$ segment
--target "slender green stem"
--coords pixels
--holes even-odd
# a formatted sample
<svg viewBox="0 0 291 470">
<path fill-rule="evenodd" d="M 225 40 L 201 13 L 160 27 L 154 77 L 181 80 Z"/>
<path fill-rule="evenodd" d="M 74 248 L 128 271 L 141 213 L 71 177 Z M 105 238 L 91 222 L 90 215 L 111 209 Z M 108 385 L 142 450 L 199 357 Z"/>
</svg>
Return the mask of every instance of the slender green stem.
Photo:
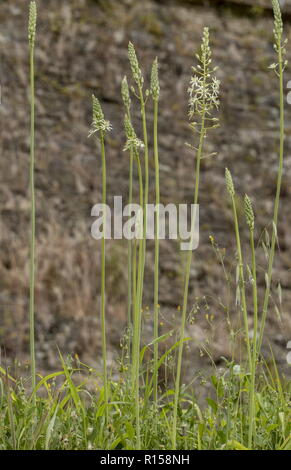
<svg viewBox="0 0 291 470">
<path fill-rule="evenodd" d="M 280 98 L 280 141 L 279 158 L 276 193 L 274 208 L 273 222 L 271 244 L 269 256 L 267 276 L 267 282 L 265 292 L 263 307 L 258 345 L 258 354 L 260 354 L 263 339 L 266 320 L 270 296 L 275 251 L 277 235 L 277 228 L 279 211 L 279 207 L 283 172 L 284 148 L 284 96 L 283 73 L 283 64 L 282 49 L 279 47 L 279 76 Z"/>
<path fill-rule="evenodd" d="M 139 178 L 140 196 L 140 205 L 143 209 L 143 218 L 142 237 L 139 243 L 138 266 L 136 294 L 135 296 L 136 300 L 134 308 L 134 315 L 133 352 L 132 357 L 134 377 L 133 381 L 135 401 L 136 429 L 136 446 L 137 450 L 141 448 L 140 427 L 139 380 L 140 362 L 141 323 L 143 292 L 143 286 L 145 266 L 146 246 L 147 218 L 147 209 L 149 185 L 148 152 L 148 148 L 147 125 L 146 118 L 145 103 L 141 86 L 140 85 L 139 92 L 143 128 L 144 150 L 144 169 L 145 173 L 144 178 L 144 191 L 143 188 L 143 179 L 139 156 L 137 156 L 137 161 Z"/>
<path fill-rule="evenodd" d="M 192 216 L 191 231 L 191 236 L 190 249 L 187 254 L 186 267 L 184 283 L 183 305 L 182 310 L 182 316 L 181 320 L 178 355 L 176 376 L 175 381 L 174 413 L 173 418 L 173 426 L 172 439 L 173 449 L 176 450 L 177 424 L 177 417 L 179 397 L 183 350 L 185 331 L 187 313 L 188 297 L 190 274 L 192 259 L 192 249 L 194 233 L 194 227 L 196 216 L 196 210 L 194 209 L 194 218 Z M 202 116 L 200 135 L 199 147 L 198 147 L 196 163 L 195 181 L 194 200 L 194 208 L 198 204 L 199 192 L 200 172 L 201 160 L 205 135 L 205 112 Z"/>
<path fill-rule="evenodd" d="M 103 235 L 101 241 L 101 319 L 102 341 L 102 353 L 103 369 L 104 391 L 105 413 L 106 425 L 108 422 L 108 391 L 107 368 L 107 357 L 106 334 L 106 318 L 105 314 L 106 296 L 106 248 L 105 244 L 106 228 L 106 213 L 103 209 Z M 106 204 L 106 167 L 105 148 L 104 135 L 102 131 L 100 131 L 101 152 L 102 162 L 102 203 L 104 208 Z"/>
<path fill-rule="evenodd" d="M 127 310 L 127 316 L 128 338 L 128 352 L 129 362 L 130 364 L 131 344 L 131 339 L 132 317 L 132 307 L 133 303 L 132 294 L 132 285 L 133 281 L 132 274 L 132 266 L 133 262 L 132 255 L 132 241 L 130 238 L 128 241 L 128 296 L 127 303 L 128 301 Z M 130 155 L 129 181 L 129 187 L 128 204 L 130 205 L 132 204 L 133 184 L 133 151 L 131 148 Z"/>
<path fill-rule="evenodd" d="M 133 347 L 132 358 L 133 380 L 133 387 L 134 401 L 136 425 L 136 450 L 141 450 L 140 423 L 140 414 L 139 391 L 139 382 L 140 360 L 140 346 L 141 324 L 141 300 L 142 294 L 143 272 L 144 242 L 143 235 L 139 241 L 137 275 L 137 281 L 133 281 L 136 287 L 134 294 L 134 301 L 135 299 L 134 307 L 133 330 Z M 140 207 L 143 207 L 143 184 L 142 173 L 139 156 L 136 154 L 136 159 L 138 168 L 139 184 L 139 191 Z M 143 233 L 143 221 L 139 221 L 142 226 L 141 229 Z"/>
<path fill-rule="evenodd" d="M 254 321 L 253 331 L 252 352 L 251 382 L 250 394 L 249 423 L 248 448 L 251 449 L 253 444 L 253 438 L 255 431 L 255 384 L 256 374 L 257 352 L 257 345 L 258 323 L 258 307 L 257 284 L 256 259 L 254 237 L 254 232 L 252 228 L 250 231 L 250 240 L 252 259 L 252 271 L 253 293 L 253 299 Z"/>
<path fill-rule="evenodd" d="M 155 171 L 156 200 L 155 219 L 155 250 L 154 273 L 154 340 L 157 340 L 158 336 L 159 314 L 159 215 L 160 193 L 159 170 L 158 140 L 158 100 L 154 100 L 154 149 Z M 158 357 L 159 351 L 158 342 L 155 342 L 154 347 L 154 379 L 153 383 L 154 401 L 157 406 L 158 399 L 158 367 L 157 369 Z"/>
<path fill-rule="evenodd" d="M 35 190 L 34 177 L 35 155 L 35 88 L 34 65 L 34 47 L 33 44 L 30 48 L 30 90 L 31 112 L 30 144 L 30 186 L 31 208 L 31 223 L 30 246 L 30 289 L 29 312 L 30 334 L 30 350 L 31 370 L 32 390 L 34 391 L 36 384 L 36 375 L 35 352 L 35 296 L 35 227 L 36 223 L 35 206 Z M 35 394 L 33 393 L 34 401 L 35 399 Z"/>
<path fill-rule="evenodd" d="M 239 227 L 235 200 L 235 196 L 233 194 L 231 197 L 235 230 L 237 250 L 239 267 L 239 277 L 240 289 L 242 300 L 242 305 L 243 317 L 245 333 L 245 339 L 247 347 L 248 362 L 249 366 L 250 372 L 252 368 L 252 359 L 250 341 L 249 335 L 248 318 L 247 306 L 245 289 L 244 270 L 243 259 L 241 245 Z"/>
<path fill-rule="evenodd" d="M 139 94 L 141 107 L 142 125 L 143 129 L 144 151 L 144 190 L 143 213 L 143 249 L 142 272 L 142 276 L 141 297 L 140 299 L 141 303 L 140 308 L 142 308 L 143 292 L 143 284 L 145 268 L 146 250 L 146 245 L 147 223 L 147 210 L 149 187 L 149 157 L 148 146 L 147 123 L 146 116 L 145 103 L 142 89 L 143 88 L 139 87 Z"/>
</svg>

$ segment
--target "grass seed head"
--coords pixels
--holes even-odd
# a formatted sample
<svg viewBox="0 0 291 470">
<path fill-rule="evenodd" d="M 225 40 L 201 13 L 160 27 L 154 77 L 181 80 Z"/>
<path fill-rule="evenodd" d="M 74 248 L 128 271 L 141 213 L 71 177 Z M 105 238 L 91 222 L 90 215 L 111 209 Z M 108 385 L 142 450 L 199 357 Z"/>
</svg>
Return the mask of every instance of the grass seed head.
<svg viewBox="0 0 291 470">
<path fill-rule="evenodd" d="M 30 47 L 34 47 L 36 31 L 37 11 L 36 2 L 31 0 L 29 8 L 29 18 L 28 31 L 28 35 L 29 43 Z"/>
</svg>

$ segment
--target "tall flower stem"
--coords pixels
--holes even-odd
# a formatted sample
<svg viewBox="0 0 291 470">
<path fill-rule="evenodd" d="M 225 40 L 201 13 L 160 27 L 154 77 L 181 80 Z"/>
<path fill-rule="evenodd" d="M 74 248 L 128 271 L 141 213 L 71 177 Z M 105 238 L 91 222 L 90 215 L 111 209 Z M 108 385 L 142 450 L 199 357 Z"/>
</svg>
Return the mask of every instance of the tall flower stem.
<svg viewBox="0 0 291 470">
<path fill-rule="evenodd" d="M 179 342 L 175 386 L 173 418 L 172 441 L 173 449 L 176 449 L 177 443 L 177 425 L 178 407 L 180 392 L 181 370 L 182 366 L 183 350 L 187 313 L 190 275 L 192 259 L 192 254 L 199 197 L 199 189 L 201 160 L 203 156 L 203 147 L 207 132 L 218 125 L 218 120 L 212 117 L 213 110 L 218 108 L 219 104 L 219 87 L 220 83 L 214 75 L 216 68 L 212 68 L 211 50 L 209 43 L 209 32 L 208 28 L 204 28 L 200 54 L 196 54 L 199 64 L 191 69 L 196 73 L 191 78 L 189 90 L 190 97 L 189 102 L 189 116 L 190 120 L 197 116 L 198 120 L 191 122 L 190 126 L 193 132 L 199 134 L 199 143 L 198 148 L 190 146 L 196 153 L 195 187 L 194 188 L 194 214 L 192 214 L 190 244 L 190 248 L 187 254 L 184 280 L 183 303 L 180 329 L 179 334 Z"/>
<path fill-rule="evenodd" d="M 110 122 L 105 120 L 101 106 L 97 98 L 93 94 L 92 98 L 93 116 L 92 129 L 89 134 L 89 136 L 96 134 L 99 136 L 101 148 L 102 180 L 102 202 L 103 206 L 102 223 L 101 252 L 101 296 L 100 309 L 101 325 L 102 347 L 102 356 L 104 392 L 105 414 L 105 425 L 108 425 L 108 400 L 109 394 L 107 370 L 107 355 L 106 332 L 106 242 L 105 244 L 106 236 L 106 196 L 107 190 L 106 167 L 105 138 L 105 133 L 111 130 L 111 126 Z"/>
<path fill-rule="evenodd" d="M 130 156 L 133 156 L 137 164 L 139 184 L 139 197 L 140 211 L 137 215 L 138 217 L 135 228 L 135 238 L 139 240 L 138 245 L 138 262 L 137 259 L 137 244 L 135 240 L 134 245 L 133 272 L 133 337 L 132 360 L 132 391 L 134 399 L 134 409 L 136 425 L 136 450 L 141 449 L 140 410 L 139 383 L 140 361 L 140 347 L 141 325 L 141 303 L 143 279 L 144 236 L 143 230 L 144 226 L 144 221 L 142 211 L 144 201 L 143 190 L 143 178 L 138 148 L 145 145 L 137 138 L 128 114 L 126 114 L 124 121 L 127 140 L 124 150 L 130 150 Z"/>
<path fill-rule="evenodd" d="M 145 104 L 142 88 L 139 86 L 139 93 L 141 109 L 142 123 L 143 130 L 144 150 L 144 191 L 143 214 L 143 248 L 142 271 L 142 283 L 141 288 L 140 307 L 142 310 L 143 292 L 143 283 L 145 270 L 146 256 L 146 245 L 147 223 L 147 209 L 149 189 L 149 156 L 148 143 L 147 126 L 147 122 Z"/>
<path fill-rule="evenodd" d="M 133 388 L 135 408 L 136 432 L 136 450 L 141 450 L 140 417 L 139 377 L 140 367 L 140 345 L 141 323 L 141 300 L 142 294 L 143 272 L 144 242 L 143 236 L 140 236 L 138 251 L 138 256 L 137 277 L 135 298 L 133 330 L 133 350 L 132 354 L 133 374 Z M 139 156 L 136 154 L 136 159 L 138 168 L 140 199 L 140 207 L 143 207 L 143 188 L 142 171 Z M 143 221 L 139 219 L 141 233 L 143 230 Z"/>
<path fill-rule="evenodd" d="M 134 374 L 133 382 L 135 399 L 136 421 L 136 448 L 140 449 L 141 445 L 140 426 L 139 382 L 140 362 L 140 353 L 142 313 L 143 290 L 145 266 L 146 254 L 147 215 L 147 210 L 149 187 L 149 162 L 148 139 L 147 128 L 146 105 L 146 99 L 148 95 L 148 90 L 144 97 L 143 88 L 144 81 L 133 44 L 130 42 L 128 46 L 128 55 L 132 72 L 133 78 L 137 86 L 138 92 L 136 93 L 133 86 L 131 89 L 140 102 L 140 110 L 142 119 L 144 158 L 144 170 L 143 203 L 141 207 L 143 207 L 143 218 L 141 232 L 142 236 L 139 245 L 138 263 L 137 272 L 137 283 L 136 304 L 134 308 L 134 335 L 132 361 Z M 142 174 L 138 158 L 138 163 L 139 181 L 142 182 Z"/>
<path fill-rule="evenodd" d="M 252 351 L 251 378 L 250 386 L 249 409 L 249 420 L 248 443 L 248 448 L 251 449 L 253 444 L 253 440 L 256 426 L 255 419 L 255 395 L 256 375 L 257 353 L 258 320 L 258 305 L 257 282 L 257 277 L 256 258 L 254 236 L 254 215 L 251 202 L 247 195 L 245 197 L 245 212 L 247 223 L 249 227 L 249 234 L 251 251 L 252 265 L 251 274 L 252 278 L 251 280 L 253 288 L 253 328 Z"/>
<path fill-rule="evenodd" d="M 35 1 L 30 3 L 29 26 L 30 65 L 30 103 L 31 107 L 30 126 L 30 196 L 31 200 L 30 219 L 30 287 L 29 310 L 30 340 L 30 350 L 31 372 L 32 387 L 34 400 L 35 400 L 36 372 L 35 349 L 35 229 L 36 225 L 35 202 L 35 185 L 34 178 L 35 156 L 35 82 L 34 59 L 34 51 L 36 27 L 36 18 L 37 14 Z"/>
<path fill-rule="evenodd" d="M 127 304 L 127 316 L 128 350 L 128 361 L 130 364 L 131 358 L 131 350 L 132 328 L 132 311 L 134 303 L 133 294 L 133 282 L 135 281 L 133 271 L 133 242 L 129 236 L 128 243 L 128 264 L 127 268 L 128 274 L 128 281 Z M 126 112 L 126 115 L 129 121 L 131 120 L 131 113 L 130 109 L 131 105 L 131 101 L 129 91 L 127 80 L 127 77 L 125 76 L 122 81 L 121 88 L 121 93 Z M 133 174 L 134 152 L 133 147 L 130 150 L 129 177 L 129 183 L 128 204 L 131 205 L 133 200 Z"/>
<path fill-rule="evenodd" d="M 273 222 L 271 244 L 269 255 L 266 286 L 264 298 L 258 345 L 258 354 L 260 353 L 262 345 L 269 303 L 275 251 L 277 236 L 277 229 L 279 209 L 283 170 L 284 152 L 284 86 L 283 82 L 284 70 L 286 64 L 284 60 L 284 56 L 286 52 L 284 48 L 285 42 L 282 43 L 283 25 L 278 0 L 273 0 L 274 13 L 275 17 L 275 27 L 274 31 L 275 35 L 275 48 L 278 54 L 278 64 L 276 64 L 276 71 L 279 81 L 280 123 L 280 133 L 279 156 L 276 192 L 274 207 Z"/>
<path fill-rule="evenodd" d="M 140 102 L 140 109 L 142 121 L 144 148 L 144 191 L 143 195 L 144 199 L 143 204 L 143 248 L 142 271 L 142 279 L 140 304 L 140 308 L 142 308 L 143 289 L 143 283 L 145 267 L 146 249 L 147 220 L 147 209 L 149 189 L 149 158 L 148 139 L 147 128 L 146 105 L 146 101 L 149 93 L 147 89 L 145 95 L 143 91 L 144 79 L 141 71 L 133 44 L 129 41 L 128 48 L 128 54 L 133 78 L 137 86 L 137 94 L 133 86 L 132 89 L 133 92 Z"/>
<path fill-rule="evenodd" d="M 155 243 L 154 266 L 154 340 L 157 340 L 159 333 L 158 329 L 159 323 L 159 219 L 160 211 L 159 207 L 160 201 L 160 190 L 159 167 L 158 135 L 158 117 L 159 95 L 158 64 L 157 59 L 155 59 L 152 69 L 151 84 L 151 89 L 154 105 L 154 152 L 155 174 Z M 155 341 L 154 346 L 154 366 L 153 394 L 155 406 L 157 407 L 158 397 L 158 370 L 157 363 L 158 365 L 159 348 L 158 341 Z"/>
<path fill-rule="evenodd" d="M 128 239 L 128 264 L 127 268 L 128 274 L 128 281 L 127 304 L 127 325 L 128 333 L 127 331 L 128 337 L 128 359 L 130 364 L 131 346 L 131 333 L 132 319 L 133 297 L 133 293 L 132 295 L 133 289 L 133 251 L 132 246 L 133 244 L 131 239 Z M 134 159 L 133 150 L 130 151 L 129 176 L 129 185 L 128 204 L 131 205 L 133 196 L 133 161 Z"/>
<path fill-rule="evenodd" d="M 107 212 L 103 211 L 103 235 L 101 241 L 101 319 L 102 341 L 102 353 L 103 371 L 104 391 L 105 413 L 106 425 L 108 422 L 108 388 L 107 365 L 107 355 L 106 332 L 106 317 L 105 313 L 106 303 L 106 248 L 105 244 L 106 224 L 106 213 Z M 103 131 L 100 131 L 101 152 L 102 164 L 102 203 L 104 208 L 106 204 L 107 181 L 106 178 L 106 164 L 105 149 L 104 136 Z"/>
<path fill-rule="evenodd" d="M 254 235 L 252 230 L 250 233 L 250 235 L 252 258 L 253 294 L 254 321 L 253 334 L 252 362 L 251 377 L 251 385 L 250 408 L 250 414 L 249 424 L 250 422 L 249 431 L 249 448 L 253 447 L 252 446 L 253 438 L 255 431 L 255 415 L 254 417 L 255 409 L 255 384 L 256 374 L 257 352 L 257 346 L 258 324 L 258 313 L 257 290 L 256 262 L 255 248 L 254 245 Z"/>
<path fill-rule="evenodd" d="M 185 331 L 187 312 L 188 299 L 190 275 L 192 259 L 192 251 L 191 247 L 187 254 L 185 274 L 182 313 L 180 331 L 179 338 L 180 344 L 179 342 L 177 365 L 175 383 L 174 411 L 173 420 L 173 428 L 172 439 L 173 449 L 176 450 L 177 424 L 177 418 L 180 386 L 183 350 Z M 205 135 L 205 115 L 203 113 L 199 146 L 196 158 L 195 186 L 194 199 L 194 207 L 198 204 L 199 190 L 200 172 L 201 160 Z M 191 239 L 190 246 L 192 247 L 193 243 L 194 227 L 196 216 L 194 208 L 194 215 L 191 225 Z"/>
</svg>

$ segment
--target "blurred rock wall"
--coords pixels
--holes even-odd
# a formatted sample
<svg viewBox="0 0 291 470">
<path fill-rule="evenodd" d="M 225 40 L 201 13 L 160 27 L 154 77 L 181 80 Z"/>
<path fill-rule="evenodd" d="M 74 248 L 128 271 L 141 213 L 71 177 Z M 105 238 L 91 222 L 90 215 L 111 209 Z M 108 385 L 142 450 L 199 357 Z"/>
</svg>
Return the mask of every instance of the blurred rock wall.
<svg viewBox="0 0 291 470">
<path fill-rule="evenodd" d="M 254 202 L 257 220 L 256 241 L 260 245 L 264 226 L 270 229 L 275 188 L 278 145 L 278 97 L 276 75 L 267 67 L 275 61 L 272 34 L 272 18 L 269 10 L 232 8 L 232 2 L 76 0 L 70 1 L 38 0 L 39 15 L 36 56 L 36 167 L 37 219 L 37 270 L 36 303 L 37 359 L 40 368 L 56 368 L 57 358 L 56 343 L 64 353 L 77 353 L 85 361 L 96 366 L 100 357 L 101 336 L 99 320 L 100 262 L 99 244 L 90 236 L 91 208 L 101 197 L 100 151 L 95 141 L 87 138 L 91 117 L 91 94 L 98 96 L 113 127 L 107 142 L 109 201 L 116 195 L 128 196 L 128 156 L 124 153 L 123 110 L 120 95 L 120 84 L 124 74 L 130 75 L 127 57 L 128 40 L 134 43 L 148 84 L 151 64 L 155 56 L 159 56 L 161 85 L 160 124 L 161 202 L 192 203 L 194 178 L 194 156 L 184 143 L 193 141 L 187 118 L 187 89 L 196 51 L 205 25 L 210 27 L 214 62 L 220 67 L 217 74 L 222 83 L 220 121 L 220 128 L 208 135 L 206 153 L 218 152 L 216 159 L 205 159 L 202 166 L 200 208 L 201 239 L 191 270 L 190 310 L 192 320 L 188 327 L 195 340 L 187 355 L 191 372 L 211 364 L 201 350 L 206 341 L 216 363 L 231 355 L 226 311 L 236 325 L 237 314 L 234 300 L 235 286 L 235 246 L 230 208 L 224 186 L 224 167 L 231 169 L 238 192 L 237 200 L 242 226 L 243 222 L 242 197 L 246 191 Z M 27 2 L 10 0 L 0 3 L 1 101 L 0 114 L 1 124 L 0 195 L 1 227 L 0 270 L 0 342 L 8 357 L 28 358 L 29 212 L 29 130 L 27 20 Z M 290 148 L 290 106 L 286 106 L 286 154 L 279 230 L 280 246 L 274 270 L 274 290 L 268 318 L 267 333 L 279 363 L 286 366 L 286 345 L 291 336 L 290 306 L 291 213 L 289 209 L 291 165 Z M 114 241 L 107 244 L 107 305 L 110 357 L 119 351 L 120 336 L 126 321 L 126 241 Z M 161 242 L 160 295 L 162 332 L 178 324 L 182 297 L 183 259 L 177 242 Z M 153 298 L 153 245 L 149 242 L 150 251 L 147 258 L 144 321 L 145 338 L 151 338 Z M 213 235 L 219 246 L 232 280 L 228 286 L 208 236 Z M 265 261 L 263 250 L 258 248 L 259 288 L 263 294 Z M 150 173 L 150 200 L 154 201 L 154 172 L 151 146 Z M 134 124 L 140 136 L 141 130 L 138 103 L 134 101 Z M 149 103 L 149 134 L 152 147 L 152 107 Z M 283 302 L 281 306 L 276 286 L 281 283 Z M 243 227 L 243 242 L 247 254 L 247 231 Z M 286 16 L 286 35 L 290 38 L 291 28 Z M 289 68 L 285 75 L 286 91 L 290 74 Z M 240 354 L 240 344 L 235 351 Z"/>
</svg>

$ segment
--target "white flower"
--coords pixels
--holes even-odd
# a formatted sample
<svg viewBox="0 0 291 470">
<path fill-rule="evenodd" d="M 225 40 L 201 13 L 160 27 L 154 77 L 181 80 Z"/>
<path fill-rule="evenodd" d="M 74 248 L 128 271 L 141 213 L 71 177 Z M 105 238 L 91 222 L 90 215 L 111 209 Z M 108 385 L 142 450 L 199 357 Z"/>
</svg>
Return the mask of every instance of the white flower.
<svg viewBox="0 0 291 470">
<path fill-rule="evenodd" d="M 201 114 L 204 109 L 208 114 L 214 108 L 218 109 L 219 105 L 219 99 L 220 81 L 214 76 L 209 83 L 203 76 L 197 77 L 199 76 L 195 75 L 190 79 L 190 86 L 188 92 L 190 96 L 189 101 L 189 115 L 191 119 L 195 113 Z"/>
</svg>

